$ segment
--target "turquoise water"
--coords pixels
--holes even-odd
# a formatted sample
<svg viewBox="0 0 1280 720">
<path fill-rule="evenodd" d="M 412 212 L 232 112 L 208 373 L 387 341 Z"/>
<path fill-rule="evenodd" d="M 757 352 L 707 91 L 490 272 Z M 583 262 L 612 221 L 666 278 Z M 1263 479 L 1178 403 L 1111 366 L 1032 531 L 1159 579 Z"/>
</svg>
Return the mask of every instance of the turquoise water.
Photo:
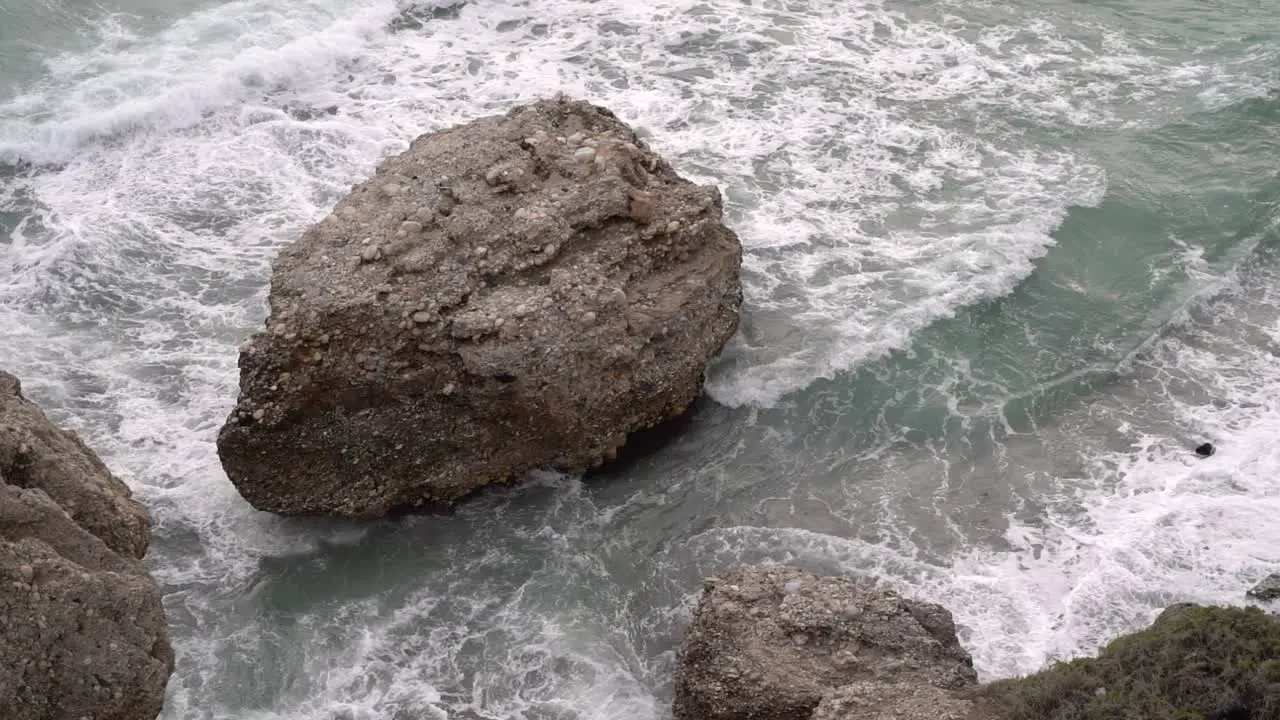
<svg viewBox="0 0 1280 720">
<path fill-rule="evenodd" d="M 792 561 L 818 569 L 873 573 L 905 592 L 950 606 L 984 678 L 1012 675 L 1093 648 L 1176 600 L 1240 603 L 1250 582 L 1279 568 L 1280 434 L 1280 176 L 1280 11 L 1258 2 L 722 2 L 718 0 L 471 2 L 446 9 L 369 0 L 6 5 L 0 6 L 0 302 L 4 363 L 59 420 L 78 429 L 152 509 L 156 537 L 149 563 L 163 585 L 179 654 L 166 719 L 666 718 L 675 650 L 702 577 L 740 561 Z M 271 518 L 240 501 L 218 466 L 213 440 L 235 397 L 237 343 L 262 322 L 270 259 L 379 161 L 421 133 L 562 90 L 612 107 L 689 176 L 719 185 L 746 250 L 743 329 L 711 371 L 707 396 L 673 442 L 589 479 L 547 476 L 478 498 L 455 512 L 364 525 Z M 333 105 L 339 113 L 300 121 L 284 107 Z M 1189 449 L 1209 439 L 1220 452 L 1200 462 Z"/>
</svg>

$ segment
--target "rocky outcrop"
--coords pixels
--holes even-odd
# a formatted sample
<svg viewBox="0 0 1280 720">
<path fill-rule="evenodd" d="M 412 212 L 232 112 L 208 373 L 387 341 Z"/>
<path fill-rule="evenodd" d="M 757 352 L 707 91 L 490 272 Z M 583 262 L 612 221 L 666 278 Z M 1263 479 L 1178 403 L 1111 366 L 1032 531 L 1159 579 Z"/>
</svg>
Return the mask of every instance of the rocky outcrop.
<svg viewBox="0 0 1280 720">
<path fill-rule="evenodd" d="M 840 720 L 856 718 L 937 718 L 965 718 L 974 706 L 958 692 L 975 686 L 976 676 L 969 654 L 960 646 L 950 612 L 938 605 L 906 599 L 867 580 L 844 577 L 821 577 L 789 566 L 747 566 L 707 582 L 682 648 L 675 680 L 674 714 L 677 720 Z"/>
<path fill-rule="evenodd" d="M 1274 573 L 1267 576 L 1246 592 L 1246 596 L 1266 602 L 1280 600 L 1280 573 Z"/>
<path fill-rule="evenodd" d="M 174 662 L 158 588 L 140 562 L 149 545 L 148 513 L 130 496 L 130 492 L 73 433 L 55 427 L 37 406 L 22 397 L 19 381 L 0 371 L 0 708 L 13 720 L 153 720 L 161 710 L 165 688 Z"/>
<path fill-rule="evenodd" d="M 1056 663 L 1033 675 L 995 682 L 981 690 L 982 716 L 1004 720 L 1112 720 L 1116 718 L 1207 719 L 1222 720 L 1280 718 L 1280 619 L 1256 608 L 1212 607 L 1181 604 L 1167 608 L 1148 628 L 1117 638 L 1093 657 Z"/>
<path fill-rule="evenodd" d="M 723 224 L 719 192 L 684 180 L 607 109 L 557 98 L 419 138 L 338 203 L 333 213 L 284 250 L 274 266 L 266 327 L 242 347 L 240 398 L 219 436 L 218 451 L 228 475 L 244 497 L 257 508 L 280 513 L 377 517 L 398 509 L 449 503 L 489 483 L 511 480 L 537 467 L 578 472 L 610 459 L 631 433 L 680 413 L 700 394 L 705 367 L 736 329 L 740 302 L 740 242 Z"/>
</svg>

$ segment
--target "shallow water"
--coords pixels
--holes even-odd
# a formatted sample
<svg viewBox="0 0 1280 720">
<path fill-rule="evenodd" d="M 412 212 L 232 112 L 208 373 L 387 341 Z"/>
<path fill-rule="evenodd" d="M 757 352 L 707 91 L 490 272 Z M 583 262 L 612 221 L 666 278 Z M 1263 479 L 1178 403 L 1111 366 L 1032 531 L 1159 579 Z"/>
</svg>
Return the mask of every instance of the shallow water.
<svg viewBox="0 0 1280 720">
<path fill-rule="evenodd" d="M 79 430 L 152 509 L 156 537 L 149 563 L 164 587 L 179 656 L 166 719 L 666 718 L 674 652 L 702 577 L 744 560 L 796 561 L 817 569 L 871 572 L 904 591 L 951 607 L 984 678 L 1007 676 L 1092 649 L 1173 601 L 1244 602 L 1243 589 L 1280 565 L 1280 450 L 1279 265 L 1280 11 L 1249 0 L 1062 2 L 481 1 L 433 9 L 371 0 L 0 3 L 0 314 L 6 364 L 59 420 Z M 671 445 L 592 479 L 541 476 L 525 487 L 489 493 L 455 512 L 365 525 L 278 519 L 249 509 L 221 473 L 212 442 L 236 395 L 236 344 L 262 322 L 270 259 L 378 162 L 418 134 L 562 90 L 610 106 L 690 177 L 719 185 L 744 246 L 747 304 L 740 333 L 714 367 L 696 416 Z M 339 110 L 302 122 L 282 110 L 294 103 Z M 1189 449 L 1208 439 L 1220 452 L 1198 461 Z"/>
</svg>

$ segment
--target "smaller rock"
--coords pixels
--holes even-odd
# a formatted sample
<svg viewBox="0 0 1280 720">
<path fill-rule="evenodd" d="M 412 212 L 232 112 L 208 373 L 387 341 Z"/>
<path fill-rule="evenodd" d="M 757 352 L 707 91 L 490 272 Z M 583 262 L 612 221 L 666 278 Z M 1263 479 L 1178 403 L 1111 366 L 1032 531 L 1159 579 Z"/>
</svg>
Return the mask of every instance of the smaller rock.
<svg viewBox="0 0 1280 720">
<path fill-rule="evenodd" d="M 55 426 L 38 406 L 23 398 L 18 378 L 0 371 L 0 581 L 0 707 L 6 720 L 149 720 L 159 716 L 174 660 L 158 587 L 141 562 L 151 537 L 147 511 L 76 435 Z"/>
<path fill-rule="evenodd" d="M 1262 601 L 1268 602 L 1280 599 L 1280 573 L 1272 573 L 1258 583 L 1252 588 L 1247 591 L 1246 596 Z"/>
<path fill-rule="evenodd" d="M 1202 458 L 1206 458 L 1213 455 L 1215 451 L 1214 445 L 1206 442 L 1195 448 L 1195 453 Z"/>
<path fill-rule="evenodd" d="M 419 324 L 424 324 L 429 322 L 432 317 L 428 311 L 420 310 L 413 313 L 411 316 L 412 322 Z"/>
<path fill-rule="evenodd" d="M 866 580 L 840 576 L 818 576 L 790 566 L 744 566 L 706 584 L 680 652 L 675 678 L 673 713 L 676 720 L 746 720 L 753 717 L 774 720 L 809 720 L 822 700 L 839 689 L 874 677 L 876 681 L 829 709 L 828 720 L 870 717 L 915 719 L 948 717 L 923 714 L 977 683 L 970 656 L 959 644 L 950 612 L 934 604 L 903 598 Z M 915 714 L 894 715 L 890 712 L 898 702 Z M 860 715 L 862 709 L 873 707 L 880 715 Z M 851 605 L 859 610 L 851 616 L 846 610 Z"/>
<path fill-rule="evenodd" d="M 594 161 L 596 156 L 596 149 L 589 147 L 581 147 L 574 152 L 574 160 L 583 164 L 588 164 Z"/>
</svg>

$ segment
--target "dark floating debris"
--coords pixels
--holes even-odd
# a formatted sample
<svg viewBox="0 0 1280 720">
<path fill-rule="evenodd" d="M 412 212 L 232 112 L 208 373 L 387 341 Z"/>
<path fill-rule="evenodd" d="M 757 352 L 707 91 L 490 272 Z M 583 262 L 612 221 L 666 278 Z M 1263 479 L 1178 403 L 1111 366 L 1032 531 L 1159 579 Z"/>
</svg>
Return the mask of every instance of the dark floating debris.
<svg viewBox="0 0 1280 720">
<path fill-rule="evenodd" d="M 412 2 L 406 6 L 402 4 L 399 14 L 389 22 L 388 29 L 392 32 L 397 32 L 409 30 L 421 30 L 427 22 L 434 20 L 451 20 L 459 18 L 462 10 L 467 4 L 466 0 L 462 0 L 453 3 L 438 5 L 428 5 L 424 7 L 422 3 Z"/>
<path fill-rule="evenodd" d="M 315 107 L 300 103 L 288 103 L 280 109 L 295 120 L 306 121 L 319 119 L 327 115 L 333 116 L 338 114 L 339 109 L 337 105 L 332 105 L 325 107 Z"/>
<path fill-rule="evenodd" d="M 1212 456 L 1215 451 L 1214 445 L 1207 442 L 1195 448 L 1195 453 L 1202 458 Z"/>
</svg>

